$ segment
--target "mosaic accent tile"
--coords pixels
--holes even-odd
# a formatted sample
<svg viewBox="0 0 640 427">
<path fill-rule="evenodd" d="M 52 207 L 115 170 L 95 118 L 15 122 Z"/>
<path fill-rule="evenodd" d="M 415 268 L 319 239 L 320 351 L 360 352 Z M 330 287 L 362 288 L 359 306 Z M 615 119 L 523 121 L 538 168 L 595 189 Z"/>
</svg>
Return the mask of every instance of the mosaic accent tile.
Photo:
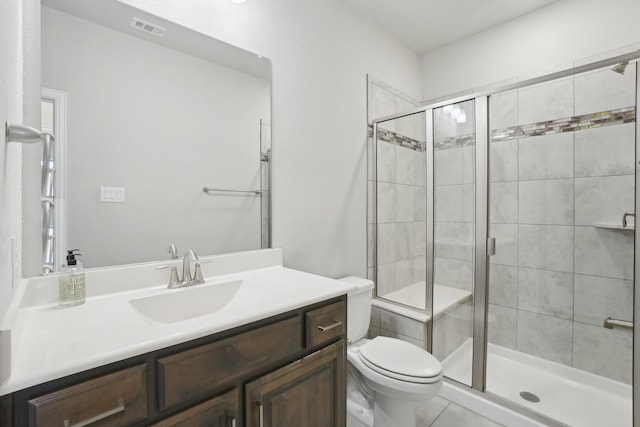
<svg viewBox="0 0 640 427">
<path fill-rule="evenodd" d="M 421 141 L 416 140 L 396 133 L 395 132 L 378 127 L 377 138 L 378 136 L 378 141 L 381 141 L 419 152 L 424 152 L 426 148 L 426 143 Z M 373 137 L 373 125 L 368 125 L 368 137 L 371 138 Z"/>
<path fill-rule="evenodd" d="M 549 135 L 582 130 L 627 123 L 632 123 L 636 121 L 636 108 L 633 106 L 620 109 L 605 111 L 542 122 L 496 129 L 491 132 L 492 141 L 497 142 L 545 135 Z M 378 140 L 423 153 L 426 149 L 426 143 L 378 127 Z M 434 147 L 436 151 L 475 145 L 475 134 L 466 135 L 442 139 L 434 142 Z M 368 125 L 368 138 L 373 137 L 373 125 Z"/>
<path fill-rule="evenodd" d="M 434 142 L 434 150 L 436 151 L 463 147 L 468 146 L 474 146 L 476 141 L 475 134 L 471 134 L 469 135 L 465 135 L 447 138 L 439 140 Z"/>
<path fill-rule="evenodd" d="M 491 135 L 493 142 L 517 139 L 575 131 L 619 124 L 635 122 L 636 118 L 636 107 L 627 107 L 621 109 L 611 110 L 577 116 L 542 122 L 493 130 Z"/>
</svg>

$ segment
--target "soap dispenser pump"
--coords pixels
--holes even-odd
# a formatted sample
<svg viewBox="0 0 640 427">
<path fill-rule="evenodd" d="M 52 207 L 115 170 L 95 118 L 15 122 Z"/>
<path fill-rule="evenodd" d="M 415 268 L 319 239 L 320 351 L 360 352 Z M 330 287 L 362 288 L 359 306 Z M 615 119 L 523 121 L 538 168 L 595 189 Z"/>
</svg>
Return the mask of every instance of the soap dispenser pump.
<svg viewBox="0 0 640 427">
<path fill-rule="evenodd" d="M 67 257 L 66 255 L 67 264 L 61 268 L 59 279 L 59 297 L 61 306 L 74 306 L 84 303 L 86 299 L 86 287 L 85 289 L 86 280 L 84 271 L 80 262 L 76 260 L 76 256 L 82 255 L 74 253 L 80 249 L 67 250 Z"/>
</svg>

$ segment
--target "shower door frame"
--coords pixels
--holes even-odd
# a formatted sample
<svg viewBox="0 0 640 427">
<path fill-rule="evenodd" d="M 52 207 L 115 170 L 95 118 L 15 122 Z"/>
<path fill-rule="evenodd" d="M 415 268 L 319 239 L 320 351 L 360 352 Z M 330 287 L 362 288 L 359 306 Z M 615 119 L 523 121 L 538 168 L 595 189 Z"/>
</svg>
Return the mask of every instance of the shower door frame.
<svg viewBox="0 0 640 427">
<path fill-rule="evenodd" d="M 640 393 L 636 389 L 636 385 L 640 386 L 640 327 L 634 327 L 633 331 L 632 358 L 633 361 L 632 366 L 632 411 L 633 427 L 640 427 Z M 635 205 L 634 212 L 640 212 L 640 149 L 640 114 L 639 110 L 640 102 L 640 61 L 636 65 L 636 133 L 635 148 Z M 640 292 L 637 291 L 636 282 L 640 274 L 640 240 L 638 237 L 638 227 L 636 226 L 634 232 L 634 260 L 633 301 L 634 305 L 633 312 L 633 322 L 640 319 Z"/>
<path fill-rule="evenodd" d="M 614 65 L 620 62 L 640 59 L 640 50 L 510 84 L 478 91 L 474 93 L 429 104 L 404 113 L 391 115 L 373 120 L 373 158 L 377 159 L 377 129 L 378 123 L 425 112 L 427 163 L 427 216 L 426 303 L 426 313 L 433 319 L 427 323 L 427 351 L 432 352 L 433 323 L 434 227 L 434 161 L 433 110 L 444 106 L 473 100 L 475 104 L 476 147 L 475 158 L 475 218 L 474 267 L 472 331 L 473 345 L 471 386 L 446 378 L 451 383 L 478 393 L 489 400 L 552 426 L 564 426 L 564 424 L 521 406 L 514 402 L 486 391 L 487 327 L 489 255 L 488 250 L 489 182 L 489 97 L 495 94 L 547 82 Z M 636 385 L 640 386 L 640 328 L 633 329 L 632 361 L 632 427 L 640 427 L 640 390 L 636 391 Z M 636 89 L 635 182 L 635 213 L 640 211 L 640 61 L 636 67 Z M 636 278 L 640 276 L 640 241 L 637 227 L 634 232 L 633 322 L 640 317 L 640 291 L 636 291 Z M 377 224 L 377 202 L 374 206 L 374 224 Z M 374 192 L 377 201 L 377 179 L 374 179 Z M 377 252 L 377 239 L 374 239 L 374 257 Z M 373 275 L 377 280 L 377 264 Z"/>
</svg>

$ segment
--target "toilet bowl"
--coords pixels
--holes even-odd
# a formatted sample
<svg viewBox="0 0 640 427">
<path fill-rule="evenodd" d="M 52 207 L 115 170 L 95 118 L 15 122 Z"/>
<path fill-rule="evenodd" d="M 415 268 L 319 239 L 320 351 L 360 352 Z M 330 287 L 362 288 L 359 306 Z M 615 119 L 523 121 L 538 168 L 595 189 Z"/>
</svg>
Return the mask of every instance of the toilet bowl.
<svg viewBox="0 0 640 427">
<path fill-rule="evenodd" d="M 358 287 L 348 295 L 348 331 L 349 345 L 347 351 L 347 358 L 349 367 L 347 389 L 348 427 L 414 427 L 416 423 L 415 410 L 437 394 L 442 386 L 442 368 L 440 362 L 425 350 L 411 343 L 388 337 L 364 338 L 368 330 L 370 318 L 373 282 L 359 278 L 350 277 L 342 279 Z"/>
</svg>

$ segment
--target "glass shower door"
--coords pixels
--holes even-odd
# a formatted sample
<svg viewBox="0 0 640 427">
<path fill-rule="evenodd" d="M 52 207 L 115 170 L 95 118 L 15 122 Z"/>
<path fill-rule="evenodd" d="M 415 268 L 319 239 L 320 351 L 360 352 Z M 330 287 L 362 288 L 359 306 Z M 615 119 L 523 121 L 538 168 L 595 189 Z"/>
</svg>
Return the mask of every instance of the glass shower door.
<svg viewBox="0 0 640 427">
<path fill-rule="evenodd" d="M 609 425 L 632 426 L 632 330 L 626 322 L 610 322 L 608 318 L 633 322 L 635 165 L 636 127 L 635 63 L 622 74 L 602 69 L 490 96 L 489 177 L 489 236 L 496 238 L 496 255 L 490 257 L 488 291 L 488 333 L 486 391 L 562 423 L 587 427 Z"/>
<path fill-rule="evenodd" d="M 434 247 L 433 270 L 433 305 L 432 354 L 442 362 L 445 376 L 467 385 L 471 385 L 472 355 L 474 273 L 475 267 L 475 171 L 476 145 L 475 100 L 447 105 L 433 110 L 433 229 Z"/>
</svg>

